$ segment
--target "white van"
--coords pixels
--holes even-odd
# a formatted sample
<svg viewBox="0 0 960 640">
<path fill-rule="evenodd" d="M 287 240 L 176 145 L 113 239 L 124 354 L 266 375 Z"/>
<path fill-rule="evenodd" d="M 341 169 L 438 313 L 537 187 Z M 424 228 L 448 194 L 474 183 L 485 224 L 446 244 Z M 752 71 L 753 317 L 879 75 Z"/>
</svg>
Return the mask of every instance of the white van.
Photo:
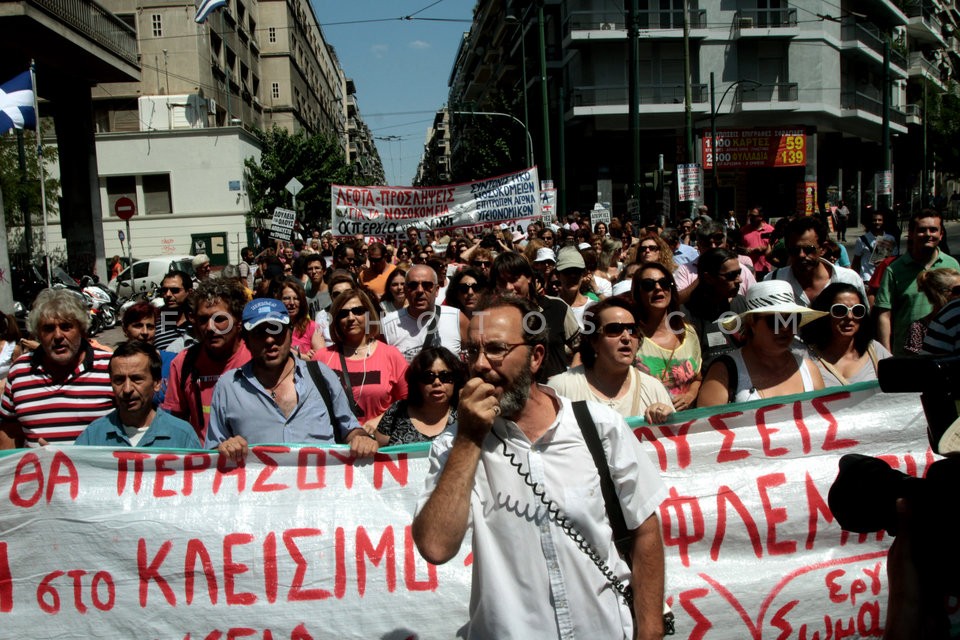
<svg viewBox="0 0 960 640">
<path fill-rule="evenodd" d="M 130 285 L 130 268 L 124 269 L 117 278 L 110 280 L 108 287 L 120 297 L 130 296 L 133 292 L 152 291 L 161 284 L 163 277 L 172 270 L 184 271 L 193 277 L 194 271 L 192 264 L 193 256 L 185 255 L 173 255 L 153 258 L 134 262 L 132 266 L 133 272 L 133 290 Z"/>
</svg>

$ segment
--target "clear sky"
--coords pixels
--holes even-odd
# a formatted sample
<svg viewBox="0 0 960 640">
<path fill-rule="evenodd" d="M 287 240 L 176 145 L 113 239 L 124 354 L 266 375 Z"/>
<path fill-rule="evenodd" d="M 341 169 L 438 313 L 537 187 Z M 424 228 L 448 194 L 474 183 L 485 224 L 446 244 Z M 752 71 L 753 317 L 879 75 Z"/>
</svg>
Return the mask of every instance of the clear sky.
<svg viewBox="0 0 960 640">
<path fill-rule="evenodd" d="M 448 81 L 463 32 L 469 31 L 475 0 L 311 0 L 328 42 L 334 46 L 346 76 L 354 79 L 361 116 L 373 132 L 383 164 L 387 183 L 393 185 L 410 185 L 414 179 L 425 141 L 426 132 L 437 109 L 447 102 Z M 411 20 L 400 19 L 411 15 Z"/>
</svg>

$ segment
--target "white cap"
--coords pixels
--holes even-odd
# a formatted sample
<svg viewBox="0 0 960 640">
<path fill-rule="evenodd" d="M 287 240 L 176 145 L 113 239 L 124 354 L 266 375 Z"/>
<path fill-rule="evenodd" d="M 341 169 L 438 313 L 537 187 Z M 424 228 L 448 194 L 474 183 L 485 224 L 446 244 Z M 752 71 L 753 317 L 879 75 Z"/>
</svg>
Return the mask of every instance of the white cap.
<svg viewBox="0 0 960 640">
<path fill-rule="evenodd" d="M 582 242 L 577 245 L 577 249 L 582 250 L 591 249 L 592 247 L 589 243 L 583 242 Z"/>
<path fill-rule="evenodd" d="M 556 263 L 556 258 L 554 253 L 552 249 L 544 247 L 542 247 L 537 250 L 536 256 L 534 262 L 544 262 L 548 261 Z"/>
</svg>

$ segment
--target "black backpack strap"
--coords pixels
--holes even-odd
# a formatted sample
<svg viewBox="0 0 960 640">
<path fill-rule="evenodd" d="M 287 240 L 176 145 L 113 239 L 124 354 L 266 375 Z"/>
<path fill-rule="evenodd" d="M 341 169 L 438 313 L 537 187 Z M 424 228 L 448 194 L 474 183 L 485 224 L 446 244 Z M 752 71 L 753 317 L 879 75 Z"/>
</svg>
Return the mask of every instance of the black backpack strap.
<svg viewBox="0 0 960 640">
<path fill-rule="evenodd" d="M 610 474 L 608 462 L 601 443 L 599 433 L 585 401 L 577 401 L 572 403 L 573 412 L 598 471 L 601 489 L 607 514 L 613 533 L 614 542 L 621 556 L 627 562 L 628 566 L 632 566 L 631 556 L 633 539 L 625 521 L 622 509 Z"/>
<path fill-rule="evenodd" d="M 316 387 L 320 393 L 326 406 L 336 443 L 343 444 L 345 437 L 337 420 L 333 408 L 332 398 L 329 387 L 321 372 L 318 362 L 311 360 L 305 364 Z"/>
</svg>

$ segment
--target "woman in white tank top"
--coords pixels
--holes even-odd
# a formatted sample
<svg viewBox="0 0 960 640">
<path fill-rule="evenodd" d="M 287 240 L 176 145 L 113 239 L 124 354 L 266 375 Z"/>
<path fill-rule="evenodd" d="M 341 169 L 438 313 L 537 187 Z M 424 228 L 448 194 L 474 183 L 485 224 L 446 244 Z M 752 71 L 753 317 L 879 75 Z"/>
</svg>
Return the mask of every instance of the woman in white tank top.
<svg viewBox="0 0 960 640">
<path fill-rule="evenodd" d="M 757 283 L 747 293 L 743 302 L 746 308 L 744 312 L 723 321 L 721 325 L 725 331 L 739 333 L 745 340 L 744 346 L 727 356 L 720 356 L 712 363 L 706 375 L 698 397 L 698 406 L 713 406 L 733 402 L 741 402 L 811 391 L 824 388 L 823 378 L 813 362 L 792 350 L 796 333 L 800 326 L 826 314 L 795 304 L 793 290 L 787 282 L 773 280 Z"/>
</svg>

